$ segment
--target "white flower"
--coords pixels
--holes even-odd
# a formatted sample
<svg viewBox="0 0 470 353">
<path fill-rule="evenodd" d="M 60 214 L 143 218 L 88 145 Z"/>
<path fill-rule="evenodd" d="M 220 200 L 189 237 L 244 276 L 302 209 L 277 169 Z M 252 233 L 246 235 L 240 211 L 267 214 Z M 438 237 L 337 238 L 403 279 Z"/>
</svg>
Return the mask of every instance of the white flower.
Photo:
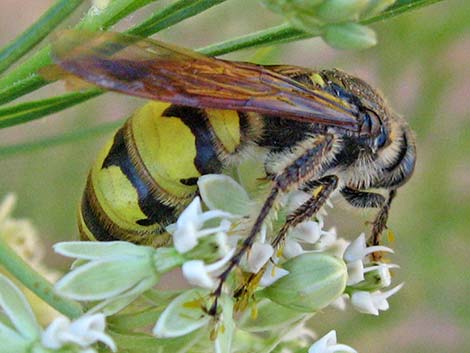
<svg viewBox="0 0 470 353">
<path fill-rule="evenodd" d="M 343 254 L 343 258 L 347 265 L 349 275 L 347 284 L 352 285 L 356 284 L 364 280 L 364 273 L 379 269 L 381 272 L 382 270 L 399 266 L 392 264 L 381 264 L 374 266 L 364 267 L 364 261 L 367 261 L 366 256 L 374 252 L 379 251 L 393 253 L 393 249 L 383 246 L 373 246 L 367 247 L 366 241 L 364 232 L 357 239 L 350 243 Z"/>
<path fill-rule="evenodd" d="M 194 248 L 198 243 L 198 238 L 203 237 L 220 232 L 227 232 L 230 228 L 231 224 L 228 220 L 223 219 L 218 227 L 202 229 L 205 222 L 211 219 L 218 218 L 232 218 L 235 216 L 230 213 L 218 210 L 211 210 L 203 213 L 199 196 L 198 198 L 197 196 L 180 215 L 175 225 L 169 226 L 167 230 L 172 233 L 174 246 L 180 253 L 184 253 Z"/>
<path fill-rule="evenodd" d="M 185 262 L 182 266 L 182 271 L 183 275 L 190 284 L 201 287 L 210 289 L 214 289 L 217 283 L 217 277 L 221 269 L 229 262 L 233 255 L 236 249 L 231 249 L 223 258 L 216 262 L 211 264 L 207 265 L 201 260 L 192 260 Z"/>
<path fill-rule="evenodd" d="M 258 273 L 262 267 L 266 264 L 273 255 L 274 251 L 273 247 L 270 244 L 257 242 L 252 245 L 251 249 L 247 252 L 246 256 L 243 266 L 248 272 L 253 273 Z"/>
<path fill-rule="evenodd" d="M 374 292 L 358 291 L 353 292 L 351 296 L 351 301 L 355 309 L 362 313 L 370 314 L 375 315 L 379 315 L 379 310 L 384 311 L 389 309 L 389 304 L 387 300 L 389 297 L 396 293 L 403 287 L 404 283 L 403 283 L 385 292 L 377 291 Z"/>
<path fill-rule="evenodd" d="M 340 296 L 330 304 L 333 308 L 334 307 L 339 310 L 345 310 L 347 305 L 347 301 L 348 297 L 347 294 L 344 294 Z"/>
<path fill-rule="evenodd" d="M 83 348 L 87 348 L 94 343 L 101 342 L 110 348 L 114 353 L 117 349 L 115 344 L 111 337 L 105 333 L 105 316 L 102 314 L 94 314 L 92 315 L 85 315 L 76 320 L 71 322 L 68 318 L 60 317 L 56 318 L 47 328 L 42 335 L 41 341 L 44 347 L 54 349 L 58 349 L 68 344 L 75 344 Z"/>
<path fill-rule="evenodd" d="M 358 352 L 349 346 L 342 344 L 337 344 L 336 332 L 337 331 L 333 330 L 318 340 L 309 348 L 308 353 L 326 353 L 343 352 L 356 353 Z"/>
</svg>

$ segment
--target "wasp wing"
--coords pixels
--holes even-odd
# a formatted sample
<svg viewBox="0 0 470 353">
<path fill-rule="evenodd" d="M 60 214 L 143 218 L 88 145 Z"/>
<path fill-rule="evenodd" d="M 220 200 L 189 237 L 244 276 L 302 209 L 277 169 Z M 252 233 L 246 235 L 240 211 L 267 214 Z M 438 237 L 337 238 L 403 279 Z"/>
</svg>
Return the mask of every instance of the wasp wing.
<svg viewBox="0 0 470 353">
<path fill-rule="evenodd" d="M 205 108 L 231 109 L 240 111 L 255 112 L 301 121 L 342 127 L 354 131 L 358 131 L 358 124 L 354 109 L 346 103 L 322 90 L 313 90 L 290 78 L 260 65 L 248 63 L 226 61 L 205 56 L 190 50 L 148 39 L 111 32 L 94 33 L 90 32 L 69 30 L 61 32 L 59 39 L 53 44 L 53 60 L 64 70 L 98 86 L 130 95 L 169 102 L 181 105 Z"/>
</svg>

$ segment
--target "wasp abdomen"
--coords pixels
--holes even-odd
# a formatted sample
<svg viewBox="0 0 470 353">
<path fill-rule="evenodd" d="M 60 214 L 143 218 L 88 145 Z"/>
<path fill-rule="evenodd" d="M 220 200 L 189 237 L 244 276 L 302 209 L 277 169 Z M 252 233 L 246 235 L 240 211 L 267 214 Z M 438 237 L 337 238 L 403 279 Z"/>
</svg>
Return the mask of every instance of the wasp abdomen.
<svg viewBox="0 0 470 353">
<path fill-rule="evenodd" d="M 168 240 L 164 227 L 174 222 L 182 210 L 193 198 L 197 189 L 196 182 L 199 176 L 210 173 L 220 173 L 224 165 L 227 155 L 235 153 L 240 143 L 240 125 L 237 113 L 218 110 L 205 110 L 152 102 L 137 111 L 116 134 L 99 156 L 91 170 L 82 200 L 79 218 L 79 227 L 82 239 L 101 240 L 113 240 L 120 239 L 157 246 L 161 245 Z"/>
</svg>

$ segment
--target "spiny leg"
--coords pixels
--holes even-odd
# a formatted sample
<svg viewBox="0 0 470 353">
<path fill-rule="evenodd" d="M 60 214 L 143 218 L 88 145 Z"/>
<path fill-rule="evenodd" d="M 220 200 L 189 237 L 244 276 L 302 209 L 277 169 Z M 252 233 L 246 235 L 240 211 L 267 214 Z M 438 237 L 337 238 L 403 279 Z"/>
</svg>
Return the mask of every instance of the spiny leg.
<svg viewBox="0 0 470 353">
<path fill-rule="evenodd" d="M 325 203 L 336 188 L 338 183 L 338 176 L 331 175 L 322 178 L 315 181 L 314 189 L 314 194 L 306 201 L 302 204 L 291 214 L 287 218 L 276 237 L 271 244 L 274 249 L 278 249 L 282 244 L 285 241 L 288 231 L 292 228 L 315 215 Z M 240 305 L 241 309 L 248 302 L 248 298 L 256 287 L 265 269 L 264 267 L 261 273 L 257 273 L 250 275 L 243 285 L 235 292 L 234 296 L 240 300 L 244 304 Z"/>
<path fill-rule="evenodd" d="M 340 192 L 344 199 L 352 206 L 358 208 L 381 208 L 386 202 L 386 198 L 382 195 L 377 193 L 365 191 L 358 190 L 348 187 L 343 187 Z"/>
<path fill-rule="evenodd" d="M 373 246 L 380 245 L 381 241 L 381 235 L 383 231 L 387 228 L 387 222 L 389 214 L 391 203 L 397 193 L 396 189 L 391 189 L 388 196 L 387 202 L 383 204 L 376 216 L 373 223 L 371 234 L 367 241 L 367 246 Z M 382 256 L 381 252 L 375 252 L 370 255 L 372 261 L 380 261 Z"/>
<path fill-rule="evenodd" d="M 325 203 L 336 188 L 338 183 L 338 177 L 334 175 L 329 175 L 318 180 L 320 184 L 320 190 L 315 192 L 314 195 L 297 208 L 294 212 L 287 217 L 286 221 L 280 230 L 278 234 L 272 243 L 272 245 L 275 249 L 279 248 L 284 241 L 290 229 L 309 219 L 315 215 Z"/>
<path fill-rule="evenodd" d="M 240 262 L 242 258 L 252 246 L 266 218 L 276 202 L 278 197 L 281 192 L 286 192 L 295 188 L 302 184 L 307 180 L 317 179 L 319 175 L 323 172 L 325 168 L 334 158 L 334 149 L 336 140 L 333 135 L 320 135 L 311 139 L 311 147 L 305 150 L 289 165 L 273 178 L 273 185 L 270 192 L 261 209 L 248 235 L 238 251 L 232 258 L 229 264 L 219 277 L 219 283 L 213 293 L 214 297 L 214 302 L 208 311 L 210 315 L 216 315 L 217 309 L 218 299 L 221 295 L 223 286 L 227 278 L 232 271 Z"/>
</svg>

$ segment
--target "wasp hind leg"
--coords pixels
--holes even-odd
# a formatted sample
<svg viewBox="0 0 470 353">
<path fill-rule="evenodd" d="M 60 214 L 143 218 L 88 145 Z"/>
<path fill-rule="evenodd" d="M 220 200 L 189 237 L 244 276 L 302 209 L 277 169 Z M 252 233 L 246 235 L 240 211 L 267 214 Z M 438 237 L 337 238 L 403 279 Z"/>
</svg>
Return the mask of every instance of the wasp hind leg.
<svg viewBox="0 0 470 353">
<path fill-rule="evenodd" d="M 311 197 L 297 208 L 294 212 L 289 215 L 272 243 L 273 248 L 277 249 L 281 248 L 286 238 L 287 234 L 290 229 L 311 218 L 317 213 L 326 202 L 330 196 L 337 187 L 338 181 L 338 176 L 330 175 L 317 180 L 305 189 L 304 187 L 304 191 L 309 191 L 313 193 Z M 246 281 L 235 293 L 235 298 L 241 303 L 240 308 L 243 309 L 246 305 L 252 293 L 256 288 L 258 283 L 261 278 L 263 273 L 257 273 L 251 275 Z M 260 271 L 264 272 L 265 268 Z"/>
<path fill-rule="evenodd" d="M 266 218 L 271 210 L 276 204 L 279 195 L 297 188 L 308 180 L 319 179 L 325 170 L 325 166 L 330 164 L 334 160 L 336 139 L 331 135 L 323 135 L 310 140 L 309 147 L 300 152 L 291 165 L 286 167 L 273 178 L 273 185 L 270 192 L 261 209 L 248 235 L 245 239 L 237 253 L 232 258 L 229 264 L 219 277 L 219 284 L 213 293 L 214 297 L 214 301 L 208 312 L 212 315 L 217 315 L 217 303 L 222 291 L 223 286 L 227 278 L 232 271 L 240 262 L 242 258 L 252 246 Z M 309 214 L 309 205 L 299 207 L 299 215 L 293 217 L 289 224 L 296 224 L 301 217 L 305 217 L 301 213 Z M 323 200 L 322 192 L 316 195 L 325 203 L 327 197 Z"/>
</svg>

